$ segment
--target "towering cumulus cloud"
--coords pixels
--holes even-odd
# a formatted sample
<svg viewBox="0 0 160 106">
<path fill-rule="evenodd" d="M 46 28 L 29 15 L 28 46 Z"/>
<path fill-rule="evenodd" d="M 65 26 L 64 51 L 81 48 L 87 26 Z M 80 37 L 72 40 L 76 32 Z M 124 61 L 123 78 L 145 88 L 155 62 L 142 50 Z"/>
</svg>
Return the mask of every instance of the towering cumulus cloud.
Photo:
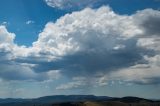
<svg viewBox="0 0 160 106">
<path fill-rule="evenodd" d="M 66 76 L 74 79 L 72 80 L 77 82 L 70 82 L 68 85 L 62 85 L 56 89 L 60 89 L 64 86 L 68 89 L 70 84 L 73 87 L 79 87 L 80 85 L 85 86 L 85 84 L 91 83 L 87 77 L 90 76 L 90 78 L 96 81 L 98 85 L 105 85 L 107 81 L 116 80 L 120 80 L 140 84 L 155 84 L 159 83 L 160 76 L 159 72 L 160 64 L 159 57 L 160 59 L 160 29 L 160 13 L 158 10 L 148 9 L 142 10 L 130 16 L 126 15 L 120 15 L 114 12 L 111 8 L 107 6 L 103 6 L 98 9 L 87 8 L 78 12 L 74 12 L 66 15 L 58 19 L 55 23 L 51 22 L 47 23 L 43 31 L 39 35 L 38 40 L 33 43 L 32 47 L 19 46 L 13 43 L 15 35 L 8 32 L 5 27 L 1 26 L 0 29 L 0 52 L 1 56 L 4 55 L 2 61 L 1 59 L 0 67 L 6 67 L 11 64 L 9 67 L 0 72 L 0 78 L 4 80 L 32 80 L 41 81 L 57 79 L 61 76 L 62 77 Z M 55 6 L 63 6 L 60 1 L 56 1 L 46 0 L 50 5 Z M 15 72 L 20 73 L 15 76 L 12 74 L 7 74 Z M 20 67 L 19 69 L 13 67 L 13 65 Z M 24 72 L 19 71 L 23 69 Z"/>
</svg>

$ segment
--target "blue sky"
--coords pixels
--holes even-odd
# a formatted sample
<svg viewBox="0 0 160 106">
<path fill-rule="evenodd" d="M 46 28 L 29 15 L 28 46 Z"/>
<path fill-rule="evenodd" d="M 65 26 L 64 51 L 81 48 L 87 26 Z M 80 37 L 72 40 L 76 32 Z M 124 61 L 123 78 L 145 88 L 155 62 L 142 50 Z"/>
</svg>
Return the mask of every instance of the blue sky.
<svg viewBox="0 0 160 106">
<path fill-rule="evenodd" d="M 9 23 L 7 25 L 9 31 L 16 33 L 16 35 L 18 35 L 15 42 L 21 45 L 22 44 L 29 46 L 33 43 L 32 42 L 36 40 L 39 32 L 43 29 L 46 23 L 50 21 L 54 21 L 58 18 L 66 13 L 65 11 L 60 11 L 56 9 L 52 8 L 51 8 L 45 4 L 46 3 L 42 0 L 10 0 L 2 0 L 0 6 L 1 7 L 0 14 L 1 14 L 0 21 L 1 23 L 5 22 Z M 26 24 L 27 21 L 33 21 L 35 22 L 29 25 Z"/>
<path fill-rule="evenodd" d="M 160 10 L 160 0 L 81 0 L 71 1 L 73 0 L 0 0 L 0 57 L 0 98 L 31 98 L 49 95 L 88 94 L 112 96 L 116 97 L 129 96 L 135 96 L 149 98 L 160 98 L 159 92 L 160 86 L 160 49 L 159 45 L 160 39 Z"/>
</svg>

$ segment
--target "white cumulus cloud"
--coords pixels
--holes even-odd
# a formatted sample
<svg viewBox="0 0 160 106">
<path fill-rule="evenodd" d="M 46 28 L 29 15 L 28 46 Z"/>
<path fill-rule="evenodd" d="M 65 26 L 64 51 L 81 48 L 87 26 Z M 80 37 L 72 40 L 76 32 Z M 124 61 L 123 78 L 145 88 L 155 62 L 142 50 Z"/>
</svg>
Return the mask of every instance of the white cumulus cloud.
<svg viewBox="0 0 160 106">
<path fill-rule="evenodd" d="M 37 41 L 35 41 L 31 47 L 20 46 L 14 43 L 15 34 L 9 33 L 5 27 L 3 26 L 0 27 L 0 52 L 2 60 L 0 67 L 4 67 L 4 61 L 9 64 L 22 66 L 27 70 L 26 79 L 42 80 L 55 79 L 59 78 L 62 74 L 71 77 L 76 76 L 84 76 L 85 77 L 89 75 L 93 77 L 98 73 L 104 74 L 108 78 L 101 78 L 97 80 L 97 84 L 102 85 L 108 85 L 105 81 L 116 78 L 131 82 L 150 84 L 151 82 L 156 83 L 157 79 L 160 77 L 159 72 L 159 63 L 158 59 L 160 54 L 159 52 L 160 48 L 159 43 L 160 29 L 159 31 L 160 19 L 160 13 L 158 10 L 148 9 L 142 10 L 132 15 L 120 15 L 114 12 L 109 6 L 103 6 L 98 9 L 85 8 L 86 9 L 68 14 L 60 18 L 55 22 L 51 22 L 47 23 L 43 31 L 39 35 Z M 73 81 L 67 85 L 57 88 L 57 89 L 74 87 L 76 88 L 85 82 L 81 81 Z M 7 76 L 7 73 L 10 73 L 15 70 L 13 65 L 12 68 L 6 69 L 7 71 L 1 73 L 1 78 L 4 79 L 14 78 L 14 76 L 10 77 Z M 17 68 L 16 72 L 20 72 L 18 75 L 23 77 L 23 75 Z M 46 2 L 54 3 L 55 1 L 47 0 Z M 7 61 L 10 59 L 11 61 Z"/>
</svg>

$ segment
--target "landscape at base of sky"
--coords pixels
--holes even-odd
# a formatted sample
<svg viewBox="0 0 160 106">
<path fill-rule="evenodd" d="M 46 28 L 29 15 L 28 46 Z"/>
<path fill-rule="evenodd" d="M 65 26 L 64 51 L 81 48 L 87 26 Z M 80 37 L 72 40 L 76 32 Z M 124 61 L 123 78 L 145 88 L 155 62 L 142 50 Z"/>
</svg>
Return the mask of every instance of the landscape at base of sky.
<svg viewBox="0 0 160 106">
<path fill-rule="evenodd" d="M 160 87 L 160 10 L 160 0 L 78 0 L 1 0 L 0 3 L 0 98 L 32 98 L 49 95 L 91 94 L 98 95 L 104 95 L 114 97 L 132 96 L 159 99 L 160 95 L 159 91 Z"/>
</svg>

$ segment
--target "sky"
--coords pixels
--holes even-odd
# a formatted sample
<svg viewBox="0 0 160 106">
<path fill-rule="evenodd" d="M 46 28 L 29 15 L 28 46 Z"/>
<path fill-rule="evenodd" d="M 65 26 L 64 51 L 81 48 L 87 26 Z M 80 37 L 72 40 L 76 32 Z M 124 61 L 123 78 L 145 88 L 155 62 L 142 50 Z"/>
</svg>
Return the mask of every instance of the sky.
<svg viewBox="0 0 160 106">
<path fill-rule="evenodd" d="M 78 0 L 0 0 L 0 98 L 34 98 L 49 95 L 67 95 L 76 94 L 83 95 L 89 94 L 101 96 L 121 97 L 128 96 L 134 96 L 152 99 L 160 99 L 160 95 L 159 91 L 160 87 L 160 20 L 160 0 Z"/>
</svg>

